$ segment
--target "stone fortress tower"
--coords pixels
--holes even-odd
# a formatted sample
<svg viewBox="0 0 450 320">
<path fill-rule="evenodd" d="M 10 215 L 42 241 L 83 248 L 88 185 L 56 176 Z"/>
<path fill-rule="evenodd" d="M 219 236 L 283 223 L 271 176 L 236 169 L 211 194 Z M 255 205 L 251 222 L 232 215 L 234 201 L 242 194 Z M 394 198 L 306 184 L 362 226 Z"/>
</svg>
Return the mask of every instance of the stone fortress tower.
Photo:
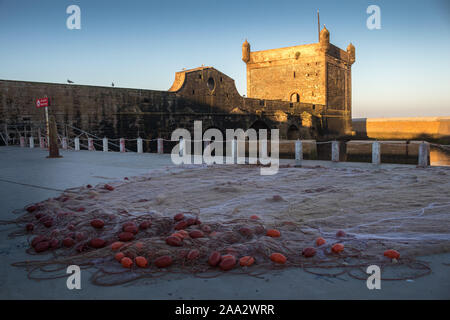
<svg viewBox="0 0 450 320">
<path fill-rule="evenodd" d="M 252 98 L 277 100 L 306 103 L 325 106 L 324 115 L 329 130 L 343 131 L 347 134 L 351 134 L 351 67 L 355 60 L 355 47 L 350 43 L 345 51 L 330 43 L 330 34 L 324 25 L 319 34 L 319 42 L 315 43 L 282 48 L 251 52 L 250 45 L 246 40 L 242 46 L 242 60 L 246 63 L 247 71 L 247 97 Z M 342 129 L 342 122 L 343 118 L 345 123 Z"/>
</svg>

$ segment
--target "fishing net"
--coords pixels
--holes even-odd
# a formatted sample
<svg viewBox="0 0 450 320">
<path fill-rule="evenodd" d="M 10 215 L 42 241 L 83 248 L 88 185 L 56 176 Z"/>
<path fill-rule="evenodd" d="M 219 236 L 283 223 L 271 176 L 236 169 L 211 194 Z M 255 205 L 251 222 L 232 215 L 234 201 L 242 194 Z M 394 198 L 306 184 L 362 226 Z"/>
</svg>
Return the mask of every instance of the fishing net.
<svg viewBox="0 0 450 320">
<path fill-rule="evenodd" d="M 49 279 L 68 276 L 65 271 L 69 264 L 92 270 L 91 281 L 97 285 L 108 286 L 128 283 L 145 278 L 153 279 L 175 273 L 192 275 L 205 278 L 218 276 L 226 272 L 258 277 L 269 271 L 285 268 L 300 268 L 315 275 L 336 277 L 345 274 L 358 279 L 367 279 L 366 267 L 370 265 L 381 266 L 383 280 L 414 279 L 428 274 L 432 271 L 427 263 L 416 258 L 420 255 L 450 251 L 450 202 L 447 196 L 428 189 L 429 182 L 421 179 L 432 179 L 447 174 L 448 170 L 417 172 L 412 180 L 411 171 L 399 169 L 395 172 L 354 169 L 298 168 L 282 167 L 278 175 L 271 177 L 255 175 L 256 166 L 210 166 L 159 170 L 146 175 L 94 186 L 89 185 L 65 190 L 60 196 L 37 203 L 18 211 L 22 215 L 15 220 L 1 223 L 15 223 L 19 227 L 9 237 L 28 236 L 30 246 L 26 252 L 34 258 L 13 264 L 27 270 L 29 279 Z M 211 254 L 216 251 L 223 256 L 231 255 L 237 258 L 231 270 L 225 271 L 208 263 Z M 392 197 L 378 204 L 374 191 L 387 180 L 383 184 Z M 134 263 L 130 268 L 125 268 L 115 257 L 120 251 Z M 400 259 L 391 259 L 382 255 L 386 249 L 394 249 L 401 253 Z M 250 255 L 256 262 L 250 266 L 240 266 L 239 258 Z M 356 191 L 364 192 L 372 189 L 372 203 L 359 197 Z M 162 257 L 170 257 L 171 265 L 157 267 L 154 262 Z M 271 260 L 272 253 L 281 253 L 287 261 L 281 264 Z M 145 257 L 149 266 L 139 268 L 134 261 L 137 256 Z M 409 198 L 397 188 L 405 181 L 410 185 Z M 369 187 L 362 182 L 376 175 L 379 181 Z M 342 243 L 345 249 L 337 254 L 331 248 L 337 243 Z M 313 257 L 302 255 L 304 248 L 314 248 Z M 355 184 L 345 184 L 346 189 L 336 183 L 350 178 Z M 279 230 L 280 237 L 268 237 L 268 230 Z M 416 188 L 421 188 L 421 196 L 415 196 L 416 202 L 411 200 Z M 123 240 L 124 229 L 132 233 L 131 239 Z M 319 247 L 315 240 L 320 236 L 327 242 Z M 168 237 L 177 237 L 179 241 L 174 245 L 168 241 Z M 348 197 L 359 198 L 358 202 L 350 202 Z M 103 226 L 96 225 L 93 220 L 101 220 Z M 122 246 L 112 248 L 120 239 Z M 38 249 L 36 244 L 44 242 Z"/>
</svg>

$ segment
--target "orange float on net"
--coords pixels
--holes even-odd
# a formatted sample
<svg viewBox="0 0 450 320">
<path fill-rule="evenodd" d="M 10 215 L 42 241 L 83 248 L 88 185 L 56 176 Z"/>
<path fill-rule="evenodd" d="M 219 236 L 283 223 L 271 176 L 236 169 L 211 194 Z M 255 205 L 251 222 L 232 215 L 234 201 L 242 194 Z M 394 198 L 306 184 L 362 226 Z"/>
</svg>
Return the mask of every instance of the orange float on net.
<svg viewBox="0 0 450 320">
<path fill-rule="evenodd" d="M 183 236 L 179 233 L 177 232 L 170 235 L 172 237 L 176 237 L 180 239 L 181 240 L 183 240 Z"/>
<path fill-rule="evenodd" d="M 208 262 L 208 263 L 210 266 L 214 266 L 213 267 L 218 265 L 222 257 L 221 256 L 220 252 L 216 251 L 214 251 L 214 253 L 213 251 L 209 257 Z"/>
<path fill-rule="evenodd" d="M 129 232 L 135 234 L 139 233 L 138 232 L 138 227 L 133 223 L 129 224 L 123 226 L 123 231 L 125 232 Z"/>
<path fill-rule="evenodd" d="M 184 215 L 183 213 L 179 213 L 175 215 L 174 218 L 175 221 L 180 221 L 184 219 Z"/>
<path fill-rule="evenodd" d="M 101 248 L 105 247 L 107 242 L 105 240 L 98 238 L 94 238 L 96 239 L 92 239 L 89 244 L 90 244 L 91 247 L 96 248 Z"/>
<path fill-rule="evenodd" d="M 222 256 L 219 266 L 221 270 L 226 271 L 231 270 L 236 264 L 236 258 L 232 255 L 225 255 L 223 256 Z"/>
<path fill-rule="evenodd" d="M 246 237 L 251 237 L 253 234 L 253 230 L 249 228 L 245 227 L 243 227 L 239 229 L 240 234 Z"/>
<path fill-rule="evenodd" d="M 208 225 L 201 225 L 201 230 L 206 233 L 211 233 L 212 230 L 210 226 Z"/>
<path fill-rule="evenodd" d="M 166 238 L 166 243 L 171 246 L 182 246 L 182 239 L 176 236 L 170 236 Z"/>
<path fill-rule="evenodd" d="M 75 242 L 72 238 L 68 237 L 63 240 L 63 245 L 66 247 L 72 247 L 75 243 Z"/>
<path fill-rule="evenodd" d="M 272 237 L 280 237 L 281 235 L 280 231 L 279 231 L 275 229 L 271 229 L 267 230 L 267 231 L 266 235 Z"/>
<path fill-rule="evenodd" d="M 244 256 L 239 259 L 239 262 L 241 266 L 248 266 L 246 267 L 253 265 L 255 261 L 255 259 L 253 257 L 249 256 Z"/>
<path fill-rule="evenodd" d="M 342 237 L 346 236 L 346 233 L 344 231 L 340 230 L 338 232 L 337 230 L 336 236 L 338 237 Z"/>
<path fill-rule="evenodd" d="M 258 227 L 257 225 L 254 229 L 255 233 L 258 234 L 262 234 L 266 233 L 266 231 L 264 227 L 260 225 Z"/>
<path fill-rule="evenodd" d="M 228 258 L 235 258 L 235 255 L 231 253 L 227 253 L 229 254 L 222 255 L 221 260 Z"/>
<path fill-rule="evenodd" d="M 126 257 L 123 257 L 120 262 L 121 262 L 122 266 L 125 268 L 131 268 L 132 264 L 133 266 L 133 262 L 130 258 Z"/>
<path fill-rule="evenodd" d="M 60 244 L 59 240 L 55 239 L 54 239 L 50 241 L 50 247 L 51 249 L 55 249 L 59 248 Z"/>
<path fill-rule="evenodd" d="M 189 237 L 189 233 L 187 231 L 183 230 L 179 230 L 176 234 L 177 234 L 182 237 L 182 239 L 190 238 Z"/>
<path fill-rule="evenodd" d="M 306 248 L 304 248 L 302 252 L 302 254 L 303 256 L 309 258 L 307 257 L 311 257 L 315 256 L 316 252 L 316 250 L 314 248 L 310 247 Z"/>
<path fill-rule="evenodd" d="M 143 249 L 144 245 L 145 244 L 141 242 L 137 242 L 135 245 L 136 248 L 140 250 Z"/>
<path fill-rule="evenodd" d="M 319 246 L 323 245 L 327 242 L 326 241 L 324 238 L 320 237 L 316 239 L 316 245 Z"/>
<path fill-rule="evenodd" d="M 183 221 L 178 222 L 175 226 L 174 229 L 177 230 L 181 230 L 187 228 L 188 226 L 187 222 L 183 220 Z"/>
<path fill-rule="evenodd" d="M 272 253 L 270 257 L 270 258 L 273 262 L 281 264 L 285 264 L 287 260 L 285 256 L 283 254 L 279 253 Z"/>
<path fill-rule="evenodd" d="M 116 261 L 117 260 L 119 263 L 125 256 L 126 255 L 122 252 L 119 252 L 117 253 L 116 253 L 114 257 Z"/>
<path fill-rule="evenodd" d="M 194 260 L 198 258 L 200 254 L 199 251 L 200 250 L 194 249 L 192 250 L 190 250 L 186 257 L 187 257 L 188 260 Z"/>
<path fill-rule="evenodd" d="M 148 229 L 151 225 L 151 221 L 144 221 L 139 224 L 139 228 L 142 230 L 144 230 Z"/>
<path fill-rule="evenodd" d="M 104 185 L 104 189 L 105 189 L 109 191 L 113 191 L 114 189 L 114 187 L 108 184 L 106 184 Z"/>
<path fill-rule="evenodd" d="M 198 230 L 194 230 L 190 232 L 189 231 L 189 236 L 194 239 L 199 238 L 200 238 L 204 237 L 204 233 L 202 231 Z"/>
<path fill-rule="evenodd" d="M 105 224 L 103 220 L 99 219 L 96 219 L 92 220 L 90 224 L 91 224 L 92 227 L 99 229 L 103 228 Z"/>
<path fill-rule="evenodd" d="M 339 253 L 343 251 L 344 249 L 344 245 L 340 243 L 337 243 L 333 245 L 331 249 L 333 253 Z"/>
<path fill-rule="evenodd" d="M 391 249 L 384 251 L 384 256 L 385 256 L 391 259 L 398 259 L 400 257 L 400 253 L 398 251 Z"/>
<path fill-rule="evenodd" d="M 154 261 L 155 265 L 159 268 L 165 268 L 170 266 L 173 262 L 172 258 L 169 256 L 163 256 L 158 258 Z"/>
<path fill-rule="evenodd" d="M 116 251 L 121 248 L 124 244 L 123 242 L 117 241 L 111 244 L 111 249 L 114 251 Z"/>
<path fill-rule="evenodd" d="M 144 268 L 148 266 L 148 262 L 146 258 L 141 256 L 137 256 L 135 259 L 135 261 L 136 265 L 142 268 Z"/>
<path fill-rule="evenodd" d="M 134 234 L 130 232 L 124 232 L 120 233 L 118 237 L 119 237 L 119 240 L 125 242 L 130 241 L 134 239 Z"/>
<path fill-rule="evenodd" d="M 32 205 L 30 206 L 25 209 L 30 213 L 35 211 L 39 208 L 35 205 Z"/>
<path fill-rule="evenodd" d="M 255 220 L 259 220 L 260 219 L 259 216 L 255 215 L 250 216 L 250 219 Z"/>
<path fill-rule="evenodd" d="M 42 241 L 38 243 L 37 243 L 35 247 L 34 246 L 35 251 L 39 253 L 42 252 L 46 251 L 50 246 L 50 242 L 48 241 Z"/>
</svg>

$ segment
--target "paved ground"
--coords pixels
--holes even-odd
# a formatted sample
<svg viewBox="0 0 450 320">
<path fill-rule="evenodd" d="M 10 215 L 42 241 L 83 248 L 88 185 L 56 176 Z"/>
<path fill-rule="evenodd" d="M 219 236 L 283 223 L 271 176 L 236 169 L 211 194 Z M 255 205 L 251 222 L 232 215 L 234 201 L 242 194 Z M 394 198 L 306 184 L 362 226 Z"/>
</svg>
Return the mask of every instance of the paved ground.
<svg viewBox="0 0 450 320">
<path fill-rule="evenodd" d="M 0 230 L 0 254 L 2 263 L 0 267 L 0 298 L 5 299 L 450 299 L 450 268 L 442 263 L 450 263 L 450 254 L 427 256 L 422 259 L 431 262 L 433 273 L 429 276 L 411 281 L 382 282 L 382 290 L 368 290 L 364 281 L 358 281 L 348 277 L 326 278 L 312 275 L 297 269 L 291 269 L 268 273 L 261 279 L 237 275 L 225 275 L 218 278 L 205 280 L 182 275 L 161 279 L 144 281 L 131 285 L 111 287 L 98 287 L 89 283 L 87 274 L 82 275 L 82 290 L 67 290 L 65 278 L 39 282 L 28 279 L 26 271 L 9 265 L 16 261 L 22 261 L 29 258 L 24 252 L 27 243 L 25 238 L 8 239 L 7 235 L 11 228 L 3 226 Z M 128 154 L 80 151 L 76 152 L 70 151 L 62 152 L 63 159 L 46 159 L 47 152 L 39 149 L 23 149 L 16 147 L 0 147 L 0 220 L 14 219 L 13 210 L 35 202 L 56 196 L 60 193 L 57 189 L 64 189 L 90 183 L 94 184 L 144 173 L 152 169 L 172 165 L 168 155 L 126 153 Z M 334 164 L 308 160 L 307 165 L 368 166 L 368 164 Z"/>
</svg>

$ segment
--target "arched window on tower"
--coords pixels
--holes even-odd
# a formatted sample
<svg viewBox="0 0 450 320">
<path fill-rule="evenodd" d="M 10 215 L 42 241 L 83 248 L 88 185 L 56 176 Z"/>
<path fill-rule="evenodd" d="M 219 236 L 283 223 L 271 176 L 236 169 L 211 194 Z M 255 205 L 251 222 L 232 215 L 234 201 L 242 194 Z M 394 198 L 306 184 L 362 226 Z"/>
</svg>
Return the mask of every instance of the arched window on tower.
<svg viewBox="0 0 450 320">
<path fill-rule="evenodd" d="M 292 93 L 290 97 L 290 101 L 293 102 L 300 102 L 300 97 L 298 93 Z"/>
</svg>

